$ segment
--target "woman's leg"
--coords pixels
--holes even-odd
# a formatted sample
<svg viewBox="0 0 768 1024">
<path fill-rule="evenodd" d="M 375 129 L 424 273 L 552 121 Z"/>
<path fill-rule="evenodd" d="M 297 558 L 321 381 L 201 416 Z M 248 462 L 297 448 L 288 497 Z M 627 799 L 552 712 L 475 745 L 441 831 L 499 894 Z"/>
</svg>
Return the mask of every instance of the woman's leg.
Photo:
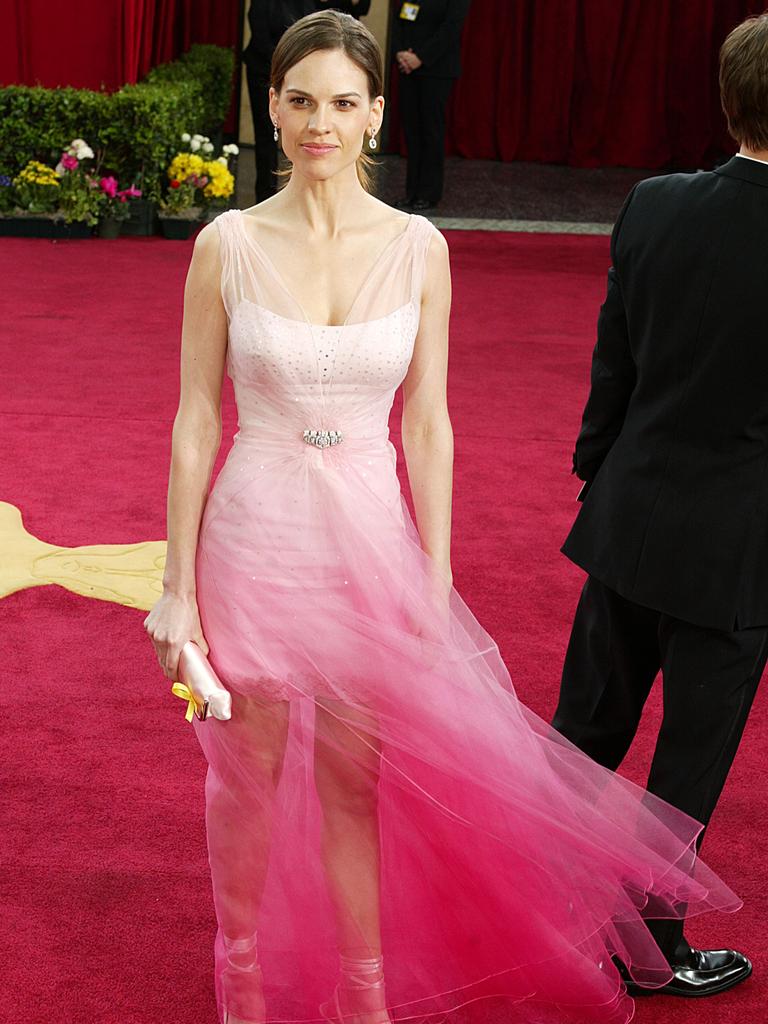
<svg viewBox="0 0 768 1024">
<path fill-rule="evenodd" d="M 331 898 L 334 905 L 343 981 L 338 991 L 338 1012 L 348 1020 L 364 1024 L 386 1021 L 381 954 L 380 914 L 380 844 L 378 818 L 378 790 L 380 759 L 380 745 L 375 733 L 375 721 L 371 715 L 336 701 L 317 700 L 316 709 L 315 750 L 315 782 L 323 813 L 322 852 Z"/>
<path fill-rule="evenodd" d="M 263 1019 L 264 1009 L 256 939 L 259 911 L 267 870 L 276 792 L 281 773 L 287 737 L 289 704 L 285 702 L 263 702 L 233 694 L 232 719 L 226 723 L 200 723 L 199 733 L 209 764 L 206 780 L 206 822 L 214 901 L 219 928 L 216 944 L 216 977 L 217 999 L 229 1015 L 230 1024 Z"/>
</svg>

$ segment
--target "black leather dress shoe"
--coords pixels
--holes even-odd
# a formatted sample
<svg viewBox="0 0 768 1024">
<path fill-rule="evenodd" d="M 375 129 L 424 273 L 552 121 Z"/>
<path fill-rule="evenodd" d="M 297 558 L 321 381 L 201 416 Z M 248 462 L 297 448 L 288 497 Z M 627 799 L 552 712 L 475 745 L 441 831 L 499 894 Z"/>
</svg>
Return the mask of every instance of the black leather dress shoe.
<svg viewBox="0 0 768 1024">
<path fill-rule="evenodd" d="M 644 988 L 632 981 L 623 963 L 616 957 L 615 962 L 631 996 L 665 995 L 687 997 L 704 997 L 725 991 L 749 977 L 752 972 L 752 964 L 746 956 L 734 950 L 698 950 L 690 948 L 688 955 L 670 964 L 674 977 L 670 982 L 660 988 Z"/>
</svg>

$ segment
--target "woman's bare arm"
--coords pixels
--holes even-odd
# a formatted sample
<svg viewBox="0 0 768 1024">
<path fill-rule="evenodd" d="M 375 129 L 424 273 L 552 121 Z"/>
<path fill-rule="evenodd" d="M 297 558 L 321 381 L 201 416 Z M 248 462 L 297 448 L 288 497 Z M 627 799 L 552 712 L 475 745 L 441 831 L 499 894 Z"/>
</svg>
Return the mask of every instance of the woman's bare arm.
<svg viewBox="0 0 768 1024">
<path fill-rule="evenodd" d="M 195 560 L 200 523 L 221 438 L 221 393 L 227 342 L 227 319 L 220 291 L 221 266 L 217 226 L 211 222 L 197 236 L 185 284 L 180 369 L 180 398 L 172 433 L 172 451 L 167 504 L 167 555 L 163 581 L 163 594 L 143 623 L 152 639 L 165 674 L 174 679 L 180 651 L 186 640 L 193 639 L 206 649 L 196 605 Z"/>
<path fill-rule="evenodd" d="M 452 582 L 450 546 L 453 473 L 453 434 L 447 406 L 448 335 L 451 300 L 451 285 L 448 247 L 442 235 L 435 235 L 429 245 L 426 262 L 419 329 L 410 366 L 403 384 L 402 442 L 421 544 L 445 578 Z"/>
</svg>

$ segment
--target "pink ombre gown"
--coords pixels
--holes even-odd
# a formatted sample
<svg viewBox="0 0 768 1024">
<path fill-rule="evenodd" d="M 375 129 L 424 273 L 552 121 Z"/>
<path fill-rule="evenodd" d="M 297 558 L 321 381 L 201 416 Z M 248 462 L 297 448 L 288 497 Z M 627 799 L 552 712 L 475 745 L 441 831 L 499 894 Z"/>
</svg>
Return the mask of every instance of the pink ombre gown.
<svg viewBox="0 0 768 1024">
<path fill-rule="evenodd" d="M 394 394 L 406 374 L 417 334 L 426 251 L 436 229 L 422 216 L 403 217 L 401 233 L 386 245 L 370 240 L 377 257 L 343 325 L 312 325 L 261 246 L 251 217 L 233 209 L 217 217 L 223 268 L 221 289 L 229 320 L 228 373 L 233 379 L 240 422 L 234 445 L 209 495 L 200 531 L 197 565 L 198 602 L 212 663 L 233 695 L 233 720 L 194 722 L 209 765 L 205 787 L 208 844 L 218 928 L 215 950 L 218 1015 L 278 1022 L 317 1022 L 338 981 L 339 951 L 383 950 L 387 1006 L 396 1021 L 439 1020 L 456 1009 L 464 1019 L 494 1012 L 511 1022 L 624 1022 L 634 1011 L 610 957 L 619 954 L 642 984 L 661 986 L 671 975 L 643 919 L 739 908 L 739 900 L 694 854 L 698 823 L 593 763 L 520 703 L 495 644 L 454 589 L 446 612 L 398 485 L 387 422 Z M 256 934 L 261 973 L 233 968 L 222 939 L 247 941 Z M 305 429 L 340 430 L 342 442 L 322 449 L 303 440 Z"/>
</svg>

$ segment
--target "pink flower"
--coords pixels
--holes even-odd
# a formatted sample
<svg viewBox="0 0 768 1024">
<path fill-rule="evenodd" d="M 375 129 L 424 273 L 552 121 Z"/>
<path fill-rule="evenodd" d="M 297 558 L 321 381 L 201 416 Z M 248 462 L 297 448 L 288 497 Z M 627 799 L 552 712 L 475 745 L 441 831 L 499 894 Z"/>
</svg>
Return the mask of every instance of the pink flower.
<svg viewBox="0 0 768 1024">
<path fill-rule="evenodd" d="M 101 178 L 99 183 L 102 190 L 105 194 L 111 198 L 116 197 L 118 182 L 113 176 Z"/>
<path fill-rule="evenodd" d="M 128 197 L 140 197 L 142 194 L 142 190 L 137 188 L 133 184 L 130 187 L 121 191 L 117 193 L 124 201 Z"/>
<path fill-rule="evenodd" d="M 79 164 L 79 162 L 75 156 L 65 152 L 63 153 L 60 161 L 63 167 L 67 170 L 73 170 L 77 168 Z"/>
</svg>

